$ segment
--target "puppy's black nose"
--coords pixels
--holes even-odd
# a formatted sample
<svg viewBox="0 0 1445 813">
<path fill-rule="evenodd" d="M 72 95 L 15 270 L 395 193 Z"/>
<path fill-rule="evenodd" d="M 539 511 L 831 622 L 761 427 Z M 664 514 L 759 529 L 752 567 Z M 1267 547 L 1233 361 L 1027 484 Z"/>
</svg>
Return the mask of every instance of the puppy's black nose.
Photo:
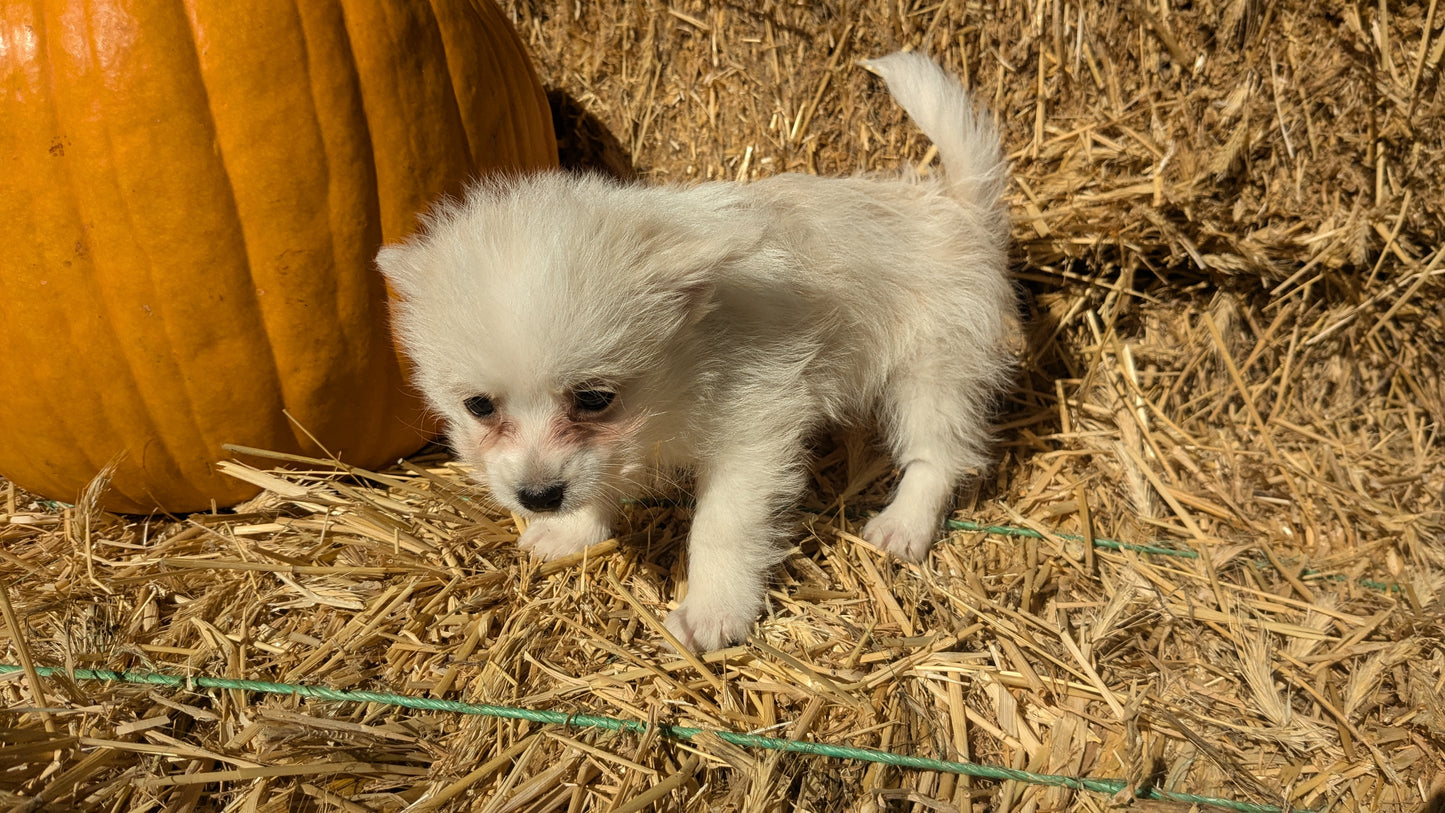
<svg viewBox="0 0 1445 813">
<path fill-rule="evenodd" d="M 538 486 L 523 486 L 517 490 L 517 496 L 520 503 L 528 510 L 541 513 L 554 511 L 560 508 L 564 499 L 565 487 L 563 483 L 559 482 Z"/>
</svg>

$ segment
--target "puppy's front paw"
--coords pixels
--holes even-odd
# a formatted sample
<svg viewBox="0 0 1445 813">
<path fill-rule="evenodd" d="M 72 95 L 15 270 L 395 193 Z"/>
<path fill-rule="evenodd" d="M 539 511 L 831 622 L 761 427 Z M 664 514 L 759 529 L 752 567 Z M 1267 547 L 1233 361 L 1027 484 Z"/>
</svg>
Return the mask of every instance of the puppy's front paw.
<svg viewBox="0 0 1445 813">
<path fill-rule="evenodd" d="M 864 540 L 883 551 L 905 561 L 920 562 L 925 558 L 937 535 L 937 523 L 930 517 L 913 516 L 897 509 L 897 505 L 891 505 L 865 525 L 862 534 Z"/>
<path fill-rule="evenodd" d="M 699 653 L 723 648 L 746 639 L 754 622 L 761 611 L 761 606 L 749 601 L 732 601 L 708 600 L 690 595 L 666 619 L 665 626 L 688 650 Z"/>
<path fill-rule="evenodd" d="M 531 521 L 518 540 L 519 546 L 542 560 L 552 560 L 578 553 L 590 546 L 604 541 L 611 536 L 611 528 L 585 511 L 577 511 L 568 514 L 540 516 Z"/>
</svg>

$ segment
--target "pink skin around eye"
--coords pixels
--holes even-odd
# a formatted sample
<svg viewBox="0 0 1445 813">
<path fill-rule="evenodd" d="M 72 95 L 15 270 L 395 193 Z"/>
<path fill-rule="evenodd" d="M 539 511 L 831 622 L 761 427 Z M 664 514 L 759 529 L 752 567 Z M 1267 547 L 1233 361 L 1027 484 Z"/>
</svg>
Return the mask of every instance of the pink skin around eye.
<svg viewBox="0 0 1445 813">
<path fill-rule="evenodd" d="M 569 455 L 586 450 L 602 451 L 606 454 L 625 446 L 630 438 L 641 428 L 643 421 L 639 418 L 626 419 L 615 417 L 577 420 L 573 416 L 558 412 L 548 420 L 544 434 L 530 442 L 533 449 L 545 455 Z M 470 449 L 483 458 L 489 458 L 501 453 L 522 451 L 520 447 L 528 444 L 522 426 L 514 418 L 499 416 L 478 426 L 481 431 L 469 438 Z"/>
<path fill-rule="evenodd" d="M 634 427 L 629 423 L 612 420 L 576 420 L 563 416 L 553 422 L 548 440 L 549 444 L 562 448 L 572 448 L 590 446 L 611 446 L 625 438 Z"/>
<path fill-rule="evenodd" d="M 508 441 L 515 439 L 517 432 L 516 423 L 508 419 L 500 419 L 485 425 L 473 446 L 481 453 L 486 453 Z"/>
</svg>

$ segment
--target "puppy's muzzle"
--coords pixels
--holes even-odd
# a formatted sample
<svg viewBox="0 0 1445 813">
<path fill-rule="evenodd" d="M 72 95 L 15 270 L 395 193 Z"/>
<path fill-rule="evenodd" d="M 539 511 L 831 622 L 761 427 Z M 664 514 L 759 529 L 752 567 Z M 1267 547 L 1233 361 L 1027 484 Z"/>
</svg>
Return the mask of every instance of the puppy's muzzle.
<svg viewBox="0 0 1445 813">
<path fill-rule="evenodd" d="M 565 494 L 565 483 L 555 482 L 538 486 L 529 485 L 518 488 L 516 492 L 518 500 L 523 507 L 532 512 L 543 513 L 557 511 L 562 505 Z"/>
</svg>

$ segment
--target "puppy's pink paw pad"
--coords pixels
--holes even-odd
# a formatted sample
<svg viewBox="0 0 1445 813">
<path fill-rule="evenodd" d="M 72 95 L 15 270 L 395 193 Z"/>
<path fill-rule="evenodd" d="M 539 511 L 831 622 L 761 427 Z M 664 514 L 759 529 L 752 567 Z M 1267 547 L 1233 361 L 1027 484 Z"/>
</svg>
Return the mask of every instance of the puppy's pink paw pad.
<svg viewBox="0 0 1445 813">
<path fill-rule="evenodd" d="M 935 539 L 935 529 L 932 522 L 921 522 L 891 514 L 886 510 L 866 524 L 862 532 L 863 539 L 873 546 L 900 559 L 913 562 L 921 562 L 927 555 Z"/>
<path fill-rule="evenodd" d="M 758 613 L 722 608 L 709 608 L 690 604 L 685 600 L 666 619 L 665 626 L 682 645 L 692 652 L 699 653 L 720 649 L 745 640 Z"/>
</svg>

